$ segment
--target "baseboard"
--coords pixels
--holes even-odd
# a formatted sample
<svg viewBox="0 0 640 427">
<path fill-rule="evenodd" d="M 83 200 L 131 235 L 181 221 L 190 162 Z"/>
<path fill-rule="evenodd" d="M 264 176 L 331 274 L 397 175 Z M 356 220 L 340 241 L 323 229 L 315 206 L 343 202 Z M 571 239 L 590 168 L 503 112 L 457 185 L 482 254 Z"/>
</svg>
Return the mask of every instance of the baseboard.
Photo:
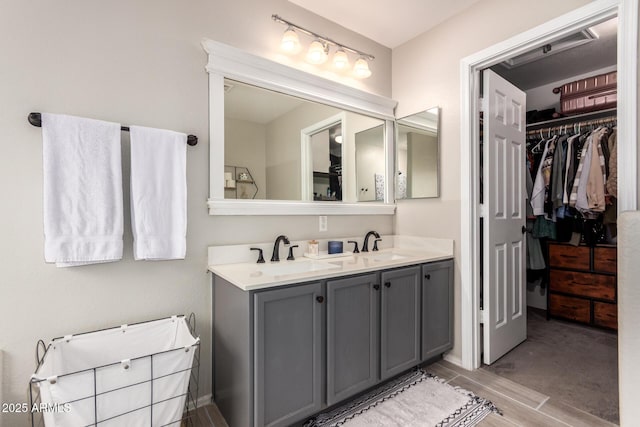
<svg viewBox="0 0 640 427">
<path fill-rule="evenodd" d="M 201 407 L 206 406 L 212 403 L 212 393 L 205 395 L 198 398 L 196 404 L 197 408 Z M 189 410 L 193 410 L 194 409 L 192 404 L 190 402 L 189 406 Z"/>
<path fill-rule="evenodd" d="M 463 367 L 461 358 L 459 357 L 454 356 L 450 354 L 447 354 L 443 356 L 443 359 L 457 366 L 462 367 Z"/>
</svg>

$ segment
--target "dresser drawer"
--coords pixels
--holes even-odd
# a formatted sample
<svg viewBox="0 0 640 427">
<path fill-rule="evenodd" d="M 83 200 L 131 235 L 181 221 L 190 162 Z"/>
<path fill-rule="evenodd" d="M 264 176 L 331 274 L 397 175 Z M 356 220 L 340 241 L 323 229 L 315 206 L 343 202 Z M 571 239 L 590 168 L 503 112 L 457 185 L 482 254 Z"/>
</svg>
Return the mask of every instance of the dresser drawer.
<svg viewBox="0 0 640 427">
<path fill-rule="evenodd" d="M 594 324 L 617 330 L 617 305 L 600 302 L 594 302 Z"/>
<path fill-rule="evenodd" d="M 590 270 L 590 248 L 585 246 L 578 246 L 550 244 L 549 247 L 549 263 L 551 267 L 557 267 L 588 271 Z"/>
<path fill-rule="evenodd" d="M 554 294 L 550 294 L 549 297 L 551 315 L 565 318 L 581 322 L 588 323 L 590 322 L 590 301 L 585 299 L 575 298 Z"/>
<path fill-rule="evenodd" d="M 614 276 L 610 276 L 598 274 L 577 272 L 551 269 L 549 286 L 551 291 L 567 293 L 579 296 L 615 301 L 616 293 L 616 281 Z"/>
<path fill-rule="evenodd" d="M 617 249 L 613 247 L 594 247 L 594 269 L 595 271 L 611 273 L 617 273 Z"/>
</svg>

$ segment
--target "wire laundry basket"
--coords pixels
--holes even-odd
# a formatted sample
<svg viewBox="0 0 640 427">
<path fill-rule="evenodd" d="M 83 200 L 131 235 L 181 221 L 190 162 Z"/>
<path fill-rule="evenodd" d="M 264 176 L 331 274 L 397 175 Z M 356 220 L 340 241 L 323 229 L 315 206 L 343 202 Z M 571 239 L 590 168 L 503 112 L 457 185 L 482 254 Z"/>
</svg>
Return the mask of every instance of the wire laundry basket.
<svg viewBox="0 0 640 427">
<path fill-rule="evenodd" d="M 182 315 L 56 338 L 46 346 L 41 339 L 36 346 L 37 367 L 29 382 L 29 389 L 32 426 L 61 427 L 121 427 L 125 426 L 180 427 L 195 425 L 200 359 L 200 340 L 195 333 L 195 316 L 193 312 L 187 319 Z"/>
</svg>

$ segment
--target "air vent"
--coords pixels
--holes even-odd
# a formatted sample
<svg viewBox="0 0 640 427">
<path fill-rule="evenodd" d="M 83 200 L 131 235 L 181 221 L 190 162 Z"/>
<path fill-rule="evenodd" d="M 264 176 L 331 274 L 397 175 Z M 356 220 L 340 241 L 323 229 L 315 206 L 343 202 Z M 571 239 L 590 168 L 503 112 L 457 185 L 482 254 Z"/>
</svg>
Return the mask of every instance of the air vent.
<svg viewBox="0 0 640 427">
<path fill-rule="evenodd" d="M 507 60 L 500 64 L 509 70 L 549 56 L 557 53 L 583 45 L 592 41 L 598 39 L 598 35 L 590 29 L 586 29 L 582 31 L 569 36 L 544 45 L 534 50 Z"/>
</svg>

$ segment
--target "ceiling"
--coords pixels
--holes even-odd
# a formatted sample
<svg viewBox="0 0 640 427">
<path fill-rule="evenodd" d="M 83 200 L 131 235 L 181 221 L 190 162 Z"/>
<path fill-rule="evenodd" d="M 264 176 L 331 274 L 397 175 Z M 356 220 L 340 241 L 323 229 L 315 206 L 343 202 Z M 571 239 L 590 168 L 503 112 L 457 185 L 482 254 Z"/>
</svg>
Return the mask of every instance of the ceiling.
<svg viewBox="0 0 640 427">
<path fill-rule="evenodd" d="M 394 48 L 406 42 L 441 23 L 471 6 L 480 0 L 449 0 L 445 2 L 441 0 L 330 0 L 288 0 L 299 6 L 379 43 L 389 48 Z"/>
<path fill-rule="evenodd" d="M 468 8 L 480 0 L 450 0 L 446 2 L 439 0 L 326 0 L 287 0 L 295 4 L 392 49 L 425 32 Z M 590 28 L 598 35 L 597 40 L 557 53 L 557 49 L 535 61 L 509 69 L 499 65 L 491 68 L 520 88 L 525 90 L 617 64 L 617 17 Z"/>
<path fill-rule="evenodd" d="M 589 28 L 599 37 L 582 45 L 556 53 L 552 50 L 547 54 L 541 55 L 540 59 L 509 69 L 500 64 L 492 67 L 494 71 L 521 89 L 525 90 L 569 78 L 617 64 L 617 28 L 618 20 L 615 18 Z"/>
</svg>

